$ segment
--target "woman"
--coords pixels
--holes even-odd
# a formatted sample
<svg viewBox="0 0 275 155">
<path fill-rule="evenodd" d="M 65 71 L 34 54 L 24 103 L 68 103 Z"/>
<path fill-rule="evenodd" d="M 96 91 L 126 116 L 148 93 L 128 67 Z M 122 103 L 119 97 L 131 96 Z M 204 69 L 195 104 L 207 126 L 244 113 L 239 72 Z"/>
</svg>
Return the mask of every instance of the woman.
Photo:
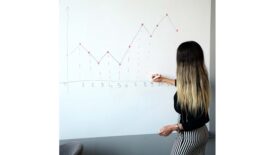
<svg viewBox="0 0 275 155">
<path fill-rule="evenodd" d="M 176 59 L 177 61 L 177 80 L 170 79 L 159 74 L 154 74 L 152 77 L 154 82 L 162 82 L 174 85 L 177 87 L 177 91 L 174 96 L 174 105 L 175 111 L 180 114 L 180 119 L 178 123 L 164 126 L 160 131 L 160 136 L 166 136 L 170 135 L 174 131 L 178 131 L 178 134 L 172 148 L 171 155 L 203 155 L 205 151 L 205 147 L 208 139 L 208 131 L 205 125 L 209 120 L 208 112 L 209 102 L 209 85 L 208 74 L 204 62 L 203 50 L 199 44 L 193 41 L 183 42 L 179 47 L 178 46 Z"/>
</svg>

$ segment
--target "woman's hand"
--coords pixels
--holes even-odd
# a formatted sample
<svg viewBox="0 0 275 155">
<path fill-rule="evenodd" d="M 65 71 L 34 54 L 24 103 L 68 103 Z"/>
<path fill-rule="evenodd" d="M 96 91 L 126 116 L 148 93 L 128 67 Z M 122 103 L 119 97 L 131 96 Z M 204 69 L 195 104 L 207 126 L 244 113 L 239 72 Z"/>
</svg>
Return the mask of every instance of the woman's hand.
<svg viewBox="0 0 275 155">
<path fill-rule="evenodd" d="M 175 80 L 174 79 L 170 79 L 161 75 L 162 74 L 153 74 L 152 77 L 152 81 L 155 82 L 161 82 L 166 83 L 171 85 L 175 85 Z"/>
<path fill-rule="evenodd" d="M 159 135 L 162 136 L 166 136 L 170 135 L 173 131 L 177 131 L 178 129 L 178 128 L 177 124 L 173 124 L 171 125 L 167 125 L 160 129 L 160 131 Z"/>
<path fill-rule="evenodd" d="M 160 75 L 162 74 L 153 74 L 152 77 L 153 82 L 163 82 L 164 77 L 162 76 Z"/>
</svg>

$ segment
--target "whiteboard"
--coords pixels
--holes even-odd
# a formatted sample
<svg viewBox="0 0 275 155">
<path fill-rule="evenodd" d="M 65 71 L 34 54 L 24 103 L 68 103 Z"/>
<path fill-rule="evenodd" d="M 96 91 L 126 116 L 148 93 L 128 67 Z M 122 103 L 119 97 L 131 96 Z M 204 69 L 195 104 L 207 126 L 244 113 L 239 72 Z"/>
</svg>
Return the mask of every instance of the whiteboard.
<svg viewBox="0 0 275 155">
<path fill-rule="evenodd" d="M 160 128 L 165 125 L 178 122 L 178 115 L 173 108 L 173 96 L 176 90 L 174 86 L 165 84 L 151 83 L 150 76 L 154 73 L 160 73 L 171 78 L 176 78 L 176 50 L 180 43 L 190 40 L 195 40 L 202 46 L 205 56 L 206 65 L 209 69 L 210 43 L 210 0 L 118 0 L 114 1 L 108 0 L 60 0 L 60 106 L 60 139 L 66 139 L 130 135 L 149 134 L 158 133 Z"/>
</svg>

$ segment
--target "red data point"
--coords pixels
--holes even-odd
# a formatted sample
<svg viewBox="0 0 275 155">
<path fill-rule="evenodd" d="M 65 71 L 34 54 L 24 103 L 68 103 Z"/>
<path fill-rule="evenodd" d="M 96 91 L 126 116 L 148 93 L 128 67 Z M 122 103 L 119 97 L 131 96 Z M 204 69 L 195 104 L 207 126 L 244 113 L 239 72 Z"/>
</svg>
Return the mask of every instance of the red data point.
<svg viewBox="0 0 275 155">
<path fill-rule="evenodd" d="M 180 30 L 176 29 L 176 33 L 177 32 Z"/>
</svg>

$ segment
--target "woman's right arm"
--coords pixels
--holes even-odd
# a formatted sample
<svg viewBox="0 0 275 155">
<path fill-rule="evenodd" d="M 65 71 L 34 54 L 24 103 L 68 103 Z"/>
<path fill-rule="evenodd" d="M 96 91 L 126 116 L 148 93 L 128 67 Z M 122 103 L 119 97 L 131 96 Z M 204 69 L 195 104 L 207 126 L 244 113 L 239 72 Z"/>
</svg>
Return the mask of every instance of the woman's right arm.
<svg viewBox="0 0 275 155">
<path fill-rule="evenodd" d="M 161 82 L 173 85 L 175 86 L 176 82 L 175 84 L 176 80 L 174 79 L 170 79 L 161 75 L 162 74 L 153 74 L 152 77 L 153 82 Z"/>
</svg>

